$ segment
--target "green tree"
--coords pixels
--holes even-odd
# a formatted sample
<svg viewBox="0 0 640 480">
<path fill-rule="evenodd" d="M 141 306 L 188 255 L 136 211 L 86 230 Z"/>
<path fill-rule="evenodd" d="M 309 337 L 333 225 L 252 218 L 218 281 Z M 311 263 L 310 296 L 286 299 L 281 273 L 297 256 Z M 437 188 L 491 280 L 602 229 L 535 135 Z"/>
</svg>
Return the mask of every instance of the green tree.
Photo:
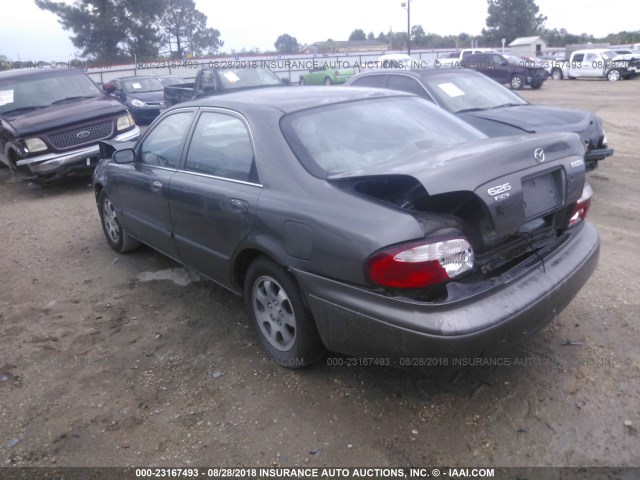
<svg viewBox="0 0 640 480">
<path fill-rule="evenodd" d="M 371 41 L 375 40 L 375 34 L 373 32 L 369 32 L 367 35 L 367 40 Z"/>
<path fill-rule="evenodd" d="M 500 44 L 503 37 L 507 44 L 519 37 L 537 35 L 541 34 L 543 29 L 543 25 L 547 18 L 543 15 L 539 13 L 539 9 L 534 0 L 488 0 L 488 15 L 486 21 L 486 28 L 481 31 L 488 43 L 496 45 Z"/>
<path fill-rule="evenodd" d="M 0 71 L 9 69 L 10 67 L 10 59 L 4 55 L 0 55 Z"/>
<path fill-rule="evenodd" d="M 383 43 L 387 43 L 388 41 L 387 35 L 386 35 L 382 32 L 380 32 L 377 37 L 376 40 Z"/>
<path fill-rule="evenodd" d="M 348 39 L 350 41 L 362 41 L 367 39 L 365 32 L 361 29 L 355 29 L 350 35 Z"/>
<path fill-rule="evenodd" d="M 297 39 L 293 37 L 288 34 L 281 34 L 277 39 L 274 45 L 278 53 L 286 54 L 297 53 L 300 48 Z"/>
<path fill-rule="evenodd" d="M 132 0 L 79 0 L 73 5 L 51 0 L 35 0 L 36 5 L 57 15 L 63 28 L 73 32 L 72 43 L 81 50 L 81 57 L 107 62 L 129 59 L 136 55 L 139 59 L 157 56 L 161 38 L 157 23 L 159 13 L 163 11 L 164 0 L 147 0 L 143 2 Z"/>
<path fill-rule="evenodd" d="M 427 37 L 423 28 L 421 25 L 414 25 L 411 29 L 411 42 L 414 47 L 425 47 L 427 43 Z"/>
<path fill-rule="evenodd" d="M 224 43 L 220 39 L 220 32 L 216 29 L 207 27 L 207 16 L 196 9 L 194 0 L 166 0 L 159 24 L 165 41 L 168 45 L 172 57 L 179 58 L 215 53 Z"/>
</svg>

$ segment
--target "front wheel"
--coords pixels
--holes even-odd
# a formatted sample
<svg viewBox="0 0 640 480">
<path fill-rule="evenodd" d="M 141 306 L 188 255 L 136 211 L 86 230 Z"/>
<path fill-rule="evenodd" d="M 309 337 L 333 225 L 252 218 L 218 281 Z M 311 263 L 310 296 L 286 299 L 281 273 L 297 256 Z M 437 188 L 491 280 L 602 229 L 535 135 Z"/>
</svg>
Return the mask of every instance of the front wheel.
<svg viewBox="0 0 640 480">
<path fill-rule="evenodd" d="M 542 83 L 533 83 L 532 85 L 531 83 L 531 88 L 534 89 L 540 89 L 542 85 Z"/>
<path fill-rule="evenodd" d="M 123 253 L 138 248 L 142 243 L 130 236 L 127 230 L 122 224 L 110 199 L 106 192 L 102 190 L 99 195 L 98 208 L 104 232 L 107 242 L 112 249 L 119 253 Z"/>
<path fill-rule="evenodd" d="M 324 84 L 327 86 L 333 85 L 331 84 L 333 83 L 330 77 L 326 77 L 325 80 Z"/>
<path fill-rule="evenodd" d="M 617 81 L 621 79 L 621 75 L 619 70 L 617 70 L 613 69 L 615 70 L 610 70 L 607 74 L 607 79 L 610 81 Z"/>
<path fill-rule="evenodd" d="M 510 84 L 511 88 L 515 90 L 519 90 L 522 89 L 525 83 L 525 79 L 522 75 L 518 74 L 515 74 L 511 79 Z"/>
<path fill-rule="evenodd" d="M 244 298 L 247 311 L 263 346 L 278 365 L 293 369 L 305 367 L 319 358 L 323 352 L 323 347 L 310 311 L 305 307 L 300 290 L 294 278 L 278 264 L 266 258 L 259 258 L 249 266 L 244 287 Z"/>
</svg>

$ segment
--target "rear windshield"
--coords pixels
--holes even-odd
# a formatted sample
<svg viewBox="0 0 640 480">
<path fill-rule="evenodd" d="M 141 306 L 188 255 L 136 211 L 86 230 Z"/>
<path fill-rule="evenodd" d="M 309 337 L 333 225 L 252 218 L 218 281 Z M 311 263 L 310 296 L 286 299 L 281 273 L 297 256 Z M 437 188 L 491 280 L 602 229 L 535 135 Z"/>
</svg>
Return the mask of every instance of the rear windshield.
<svg viewBox="0 0 640 480">
<path fill-rule="evenodd" d="M 18 78 L 7 78 L 0 80 L 0 114 L 10 113 L 14 111 L 43 108 L 70 98 L 97 97 L 103 95 L 100 89 L 85 75 L 79 72 L 71 70 L 60 70 L 43 74 L 23 75 Z"/>
<path fill-rule="evenodd" d="M 458 144 L 486 137 L 477 130 L 424 100 L 416 97 L 394 97 L 362 100 L 310 109 L 285 116 L 280 125 L 287 141 L 298 158 L 311 173 L 322 178 L 349 173 L 366 173 L 366 169 L 409 161 L 417 155 L 426 155 L 430 149 Z"/>
</svg>

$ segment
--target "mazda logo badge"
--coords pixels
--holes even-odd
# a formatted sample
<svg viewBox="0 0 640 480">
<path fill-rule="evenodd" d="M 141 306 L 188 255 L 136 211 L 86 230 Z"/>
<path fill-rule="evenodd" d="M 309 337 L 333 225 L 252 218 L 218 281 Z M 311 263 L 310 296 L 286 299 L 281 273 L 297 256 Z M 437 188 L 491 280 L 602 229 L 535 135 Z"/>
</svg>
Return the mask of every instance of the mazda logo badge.
<svg viewBox="0 0 640 480">
<path fill-rule="evenodd" d="M 537 148 L 534 152 L 534 157 L 535 161 L 539 163 L 543 163 L 545 161 L 545 157 L 544 150 L 541 148 Z"/>
<path fill-rule="evenodd" d="M 76 136 L 79 139 L 83 139 L 91 135 L 89 131 L 81 131 L 77 133 Z"/>
</svg>

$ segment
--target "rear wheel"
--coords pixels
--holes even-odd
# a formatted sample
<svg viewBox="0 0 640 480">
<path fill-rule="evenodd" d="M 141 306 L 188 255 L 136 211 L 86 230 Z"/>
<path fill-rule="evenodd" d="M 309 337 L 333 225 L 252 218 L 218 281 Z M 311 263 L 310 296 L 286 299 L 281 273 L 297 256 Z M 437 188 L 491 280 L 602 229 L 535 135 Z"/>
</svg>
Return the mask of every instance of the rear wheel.
<svg viewBox="0 0 640 480">
<path fill-rule="evenodd" d="M 130 236 L 128 232 L 121 222 L 111 201 L 106 192 L 102 190 L 99 195 L 98 208 L 104 233 L 107 241 L 111 248 L 117 252 L 122 253 L 138 248 L 142 243 Z"/>
<path fill-rule="evenodd" d="M 244 289 L 245 305 L 262 345 L 280 366 L 293 369 L 305 367 L 319 358 L 324 350 L 311 314 L 304 304 L 300 290 L 294 278 L 282 267 L 269 259 L 262 257 L 252 263 L 247 273 Z"/>
<path fill-rule="evenodd" d="M 330 77 L 326 77 L 324 83 L 327 86 L 333 85 L 331 84 L 333 83 Z"/>
<path fill-rule="evenodd" d="M 563 79 L 563 75 L 562 70 L 558 68 L 554 68 L 551 73 L 551 78 L 554 80 L 561 80 Z"/>
<path fill-rule="evenodd" d="M 510 83 L 511 88 L 515 90 L 519 90 L 522 89 L 525 83 L 525 79 L 522 75 L 518 74 L 516 74 L 512 76 Z"/>
</svg>

